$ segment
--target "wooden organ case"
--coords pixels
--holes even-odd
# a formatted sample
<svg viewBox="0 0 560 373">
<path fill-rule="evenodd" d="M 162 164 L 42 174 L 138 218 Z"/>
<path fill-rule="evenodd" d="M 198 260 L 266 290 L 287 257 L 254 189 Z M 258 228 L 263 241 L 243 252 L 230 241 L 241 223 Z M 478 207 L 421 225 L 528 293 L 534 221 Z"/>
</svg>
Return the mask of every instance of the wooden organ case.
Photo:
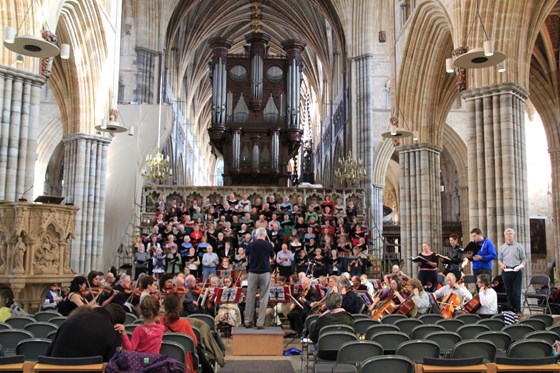
<svg viewBox="0 0 560 373">
<path fill-rule="evenodd" d="M 300 149 L 302 134 L 300 119 L 300 90 L 303 68 L 301 55 L 305 47 L 304 41 L 291 39 L 281 42 L 286 56 L 274 56 L 267 53 L 270 36 L 260 32 L 253 32 L 244 36 L 248 44 L 245 54 L 227 54 L 234 41 L 222 37 L 212 38 L 209 43 L 212 50 L 212 60 L 210 64 L 212 87 L 212 122 L 209 134 L 212 147 L 223 156 L 224 164 L 223 185 L 262 185 L 287 186 L 290 179 L 288 164 Z"/>
</svg>

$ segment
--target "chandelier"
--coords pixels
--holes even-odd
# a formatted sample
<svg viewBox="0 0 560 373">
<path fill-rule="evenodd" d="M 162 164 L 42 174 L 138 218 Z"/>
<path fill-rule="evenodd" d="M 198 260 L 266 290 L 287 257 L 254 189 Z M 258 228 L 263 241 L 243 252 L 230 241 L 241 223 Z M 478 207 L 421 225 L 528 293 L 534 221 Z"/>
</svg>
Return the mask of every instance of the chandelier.
<svg viewBox="0 0 560 373">
<path fill-rule="evenodd" d="M 363 168 L 361 160 L 357 160 L 352 157 L 351 151 L 348 151 L 347 155 L 343 158 L 339 158 L 338 162 L 338 166 L 334 173 L 336 179 L 346 188 L 352 188 L 365 179 L 366 175 L 366 170 Z"/>
<path fill-rule="evenodd" d="M 146 157 L 146 161 L 141 175 L 150 179 L 155 183 L 162 183 L 170 179 L 172 176 L 171 164 L 169 155 L 165 156 L 161 151 L 160 146 L 161 118 L 163 90 L 163 72 L 165 51 L 162 56 L 160 71 L 160 98 L 158 116 L 157 149 L 156 154 L 148 154 Z"/>
</svg>

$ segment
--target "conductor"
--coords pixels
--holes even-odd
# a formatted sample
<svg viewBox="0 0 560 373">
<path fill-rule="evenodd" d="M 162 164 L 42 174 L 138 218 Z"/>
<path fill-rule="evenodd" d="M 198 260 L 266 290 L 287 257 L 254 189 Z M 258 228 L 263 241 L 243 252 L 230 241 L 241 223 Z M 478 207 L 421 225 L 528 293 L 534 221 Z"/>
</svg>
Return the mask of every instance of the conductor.
<svg viewBox="0 0 560 373">
<path fill-rule="evenodd" d="M 269 261 L 275 257 L 273 246 L 268 240 L 266 228 L 256 228 L 256 240 L 250 243 L 247 248 L 246 253 L 248 259 L 247 263 L 248 279 L 247 297 L 244 322 L 247 329 L 253 327 L 253 321 L 255 312 L 256 298 L 257 289 L 260 295 L 260 300 L 259 313 L 256 325 L 258 329 L 264 329 L 266 310 L 269 298 L 271 266 Z"/>
</svg>

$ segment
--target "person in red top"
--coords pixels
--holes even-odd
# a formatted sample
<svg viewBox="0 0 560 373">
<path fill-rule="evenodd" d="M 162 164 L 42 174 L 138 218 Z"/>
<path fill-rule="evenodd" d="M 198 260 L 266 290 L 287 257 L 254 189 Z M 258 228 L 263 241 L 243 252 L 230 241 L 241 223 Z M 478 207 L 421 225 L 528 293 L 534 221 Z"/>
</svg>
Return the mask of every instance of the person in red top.
<svg viewBox="0 0 560 373">
<path fill-rule="evenodd" d="M 140 312 L 144 323 L 136 327 L 133 332 L 131 340 L 130 341 L 127 334 L 126 334 L 124 325 L 120 324 L 115 325 L 115 329 L 121 333 L 122 337 L 122 345 L 125 350 L 131 350 L 139 352 L 144 352 L 156 354 L 159 354 L 164 330 L 164 326 L 159 320 L 159 301 L 152 297 L 146 297 L 140 305 Z"/>
</svg>

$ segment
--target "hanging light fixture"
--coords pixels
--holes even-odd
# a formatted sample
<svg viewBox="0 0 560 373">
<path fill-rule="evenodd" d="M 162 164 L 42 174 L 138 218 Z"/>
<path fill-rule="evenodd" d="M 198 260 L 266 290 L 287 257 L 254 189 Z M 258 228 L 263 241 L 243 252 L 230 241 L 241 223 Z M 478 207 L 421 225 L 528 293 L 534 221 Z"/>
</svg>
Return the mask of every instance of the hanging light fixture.
<svg viewBox="0 0 560 373">
<path fill-rule="evenodd" d="M 94 126 L 97 131 L 113 133 L 120 133 L 128 131 L 128 128 L 121 124 L 118 120 L 118 109 L 114 108 L 110 110 L 109 120 L 108 121 L 104 119 L 98 125 Z"/>
<path fill-rule="evenodd" d="M 19 32 L 32 7 L 35 3 L 35 0 L 32 1 L 27 10 L 24 17 L 17 30 L 13 27 L 6 27 L 4 34 L 4 46 L 10 50 L 21 55 L 40 58 L 49 58 L 54 57 L 60 54 L 61 58 L 66 59 L 70 58 L 70 44 L 62 44 L 60 48 L 57 45 L 57 39 L 55 34 L 51 32 L 46 21 L 46 18 L 43 16 L 47 30 L 43 30 L 40 37 L 33 35 L 24 35 L 20 36 Z M 39 5 L 39 8 L 42 15 L 42 11 Z"/>
<path fill-rule="evenodd" d="M 476 68 L 483 68 L 498 65 L 506 59 L 506 55 L 500 51 L 494 50 L 493 40 L 489 36 L 486 31 L 484 24 L 480 15 L 479 4 L 478 0 L 477 0 L 476 7 L 476 16 L 480 23 L 485 37 L 482 48 L 475 48 L 470 50 L 465 53 L 460 55 L 455 58 L 446 58 L 446 73 L 452 73 L 455 71 L 455 67 L 467 69 Z"/>
<path fill-rule="evenodd" d="M 162 60 L 160 70 L 160 98 L 158 112 L 158 121 L 157 144 L 157 150 L 156 154 L 149 154 L 147 155 L 144 167 L 142 171 L 142 175 L 150 179 L 155 183 L 162 183 L 170 179 L 172 175 L 171 165 L 169 156 L 164 156 L 160 148 L 162 100 L 163 100 L 163 82 L 164 52 L 162 55 Z"/>
<path fill-rule="evenodd" d="M 399 119 L 395 116 L 390 117 L 390 130 L 383 133 L 381 135 L 383 139 L 391 139 L 398 140 L 403 138 L 412 137 L 414 134 L 410 130 L 398 127 Z M 405 125 L 408 127 L 405 119 Z M 397 111 L 400 113 L 400 110 Z"/>
</svg>

